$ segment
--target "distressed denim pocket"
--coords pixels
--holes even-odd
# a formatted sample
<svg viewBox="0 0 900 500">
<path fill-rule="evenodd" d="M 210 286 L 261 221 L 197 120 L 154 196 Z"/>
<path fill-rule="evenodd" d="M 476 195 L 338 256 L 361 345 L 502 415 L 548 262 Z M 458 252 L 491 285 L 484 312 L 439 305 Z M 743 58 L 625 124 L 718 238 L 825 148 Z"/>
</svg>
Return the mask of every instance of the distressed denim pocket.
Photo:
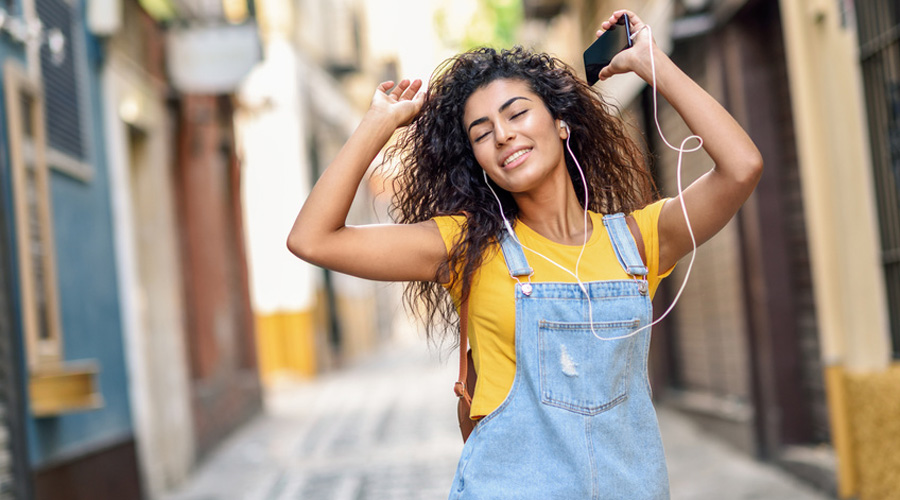
<svg viewBox="0 0 900 500">
<path fill-rule="evenodd" d="M 542 403 L 586 415 L 595 415 L 612 408 L 627 398 L 627 377 L 632 361 L 636 336 L 612 340 L 603 340 L 627 335 L 639 326 L 637 319 L 632 321 L 598 322 L 593 324 L 593 332 L 589 323 L 563 323 L 542 321 L 539 326 L 540 388 Z"/>
</svg>

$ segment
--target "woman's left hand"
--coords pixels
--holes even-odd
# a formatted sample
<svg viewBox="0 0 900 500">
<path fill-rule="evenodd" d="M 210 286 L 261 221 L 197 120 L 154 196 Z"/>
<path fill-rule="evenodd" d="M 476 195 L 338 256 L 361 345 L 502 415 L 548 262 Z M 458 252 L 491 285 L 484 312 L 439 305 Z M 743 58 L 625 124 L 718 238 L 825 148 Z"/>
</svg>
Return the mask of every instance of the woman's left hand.
<svg viewBox="0 0 900 500">
<path fill-rule="evenodd" d="M 619 52 L 599 74 L 601 80 L 626 72 L 633 72 L 650 84 L 655 84 L 656 90 L 681 117 L 692 133 L 702 138 L 703 148 L 715 164 L 714 168 L 694 181 L 675 198 L 664 204 L 659 216 L 659 269 L 664 271 L 692 250 L 694 241 L 699 245 L 710 238 L 723 228 L 748 198 L 759 181 L 763 165 L 762 157 L 752 140 L 725 108 L 688 76 L 654 43 L 645 24 L 635 13 L 620 9 L 601 25 L 605 29 L 624 29 L 616 24 L 624 14 L 628 14 L 634 43 L 632 48 Z M 682 209 L 682 200 L 690 219 L 689 231 Z M 651 64 L 651 53 L 655 67 L 655 76 Z"/>
<path fill-rule="evenodd" d="M 627 10 L 617 10 L 609 18 L 601 24 L 602 29 L 597 31 L 598 38 L 605 30 L 616 29 L 625 29 L 625 27 L 617 24 L 619 20 L 623 15 L 627 14 L 630 22 L 630 28 L 633 38 L 633 46 L 626 50 L 621 51 L 611 60 L 610 64 L 603 68 L 599 74 L 599 79 L 603 81 L 617 74 L 622 74 L 630 72 L 634 72 L 646 81 L 652 78 L 650 58 L 648 45 L 652 45 L 652 49 L 657 52 L 658 58 L 660 53 L 657 51 L 657 47 L 650 34 L 649 30 L 645 29 L 645 24 L 634 12 Z"/>
</svg>

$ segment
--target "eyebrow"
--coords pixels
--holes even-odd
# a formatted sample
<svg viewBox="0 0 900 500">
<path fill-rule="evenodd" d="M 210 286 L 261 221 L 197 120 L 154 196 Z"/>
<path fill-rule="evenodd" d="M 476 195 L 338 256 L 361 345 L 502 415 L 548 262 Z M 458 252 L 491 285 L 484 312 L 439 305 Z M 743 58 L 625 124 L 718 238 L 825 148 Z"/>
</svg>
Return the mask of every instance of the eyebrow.
<svg viewBox="0 0 900 500">
<path fill-rule="evenodd" d="M 508 100 L 501 105 L 498 110 L 501 113 L 517 100 L 523 99 L 528 101 L 532 101 L 526 97 L 522 96 L 517 96 Z M 482 117 L 475 120 L 469 125 L 467 129 L 467 133 L 470 132 L 473 127 L 478 125 L 487 121 L 489 119 L 486 117 Z"/>
</svg>

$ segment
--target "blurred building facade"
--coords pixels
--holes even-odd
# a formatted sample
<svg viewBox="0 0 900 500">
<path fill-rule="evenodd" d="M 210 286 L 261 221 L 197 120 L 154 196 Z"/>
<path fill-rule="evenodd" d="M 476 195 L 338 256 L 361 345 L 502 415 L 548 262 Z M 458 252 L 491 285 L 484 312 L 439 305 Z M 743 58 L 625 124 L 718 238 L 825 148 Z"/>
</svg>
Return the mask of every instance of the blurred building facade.
<svg viewBox="0 0 900 500">
<path fill-rule="evenodd" d="M 538 45 L 576 63 L 602 21 L 616 8 L 631 8 L 653 27 L 655 39 L 683 69 L 729 109 L 757 142 L 767 166 L 756 192 L 726 229 L 698 250 L 698 264 L 672 317 L 656 329 L 651 373 L 658 398 L 685 411 L 715 433 L 749 453 L 780 464 L 844 498 L 890 498 L 900 487 L 898 381 L 900 286 L 898 255 L 900 216 L 897 136 L 898 31 L 900 10 L 895 2 L 723 0 L 639 1 L 628 2 L 524 0 L 529 18 L 523 33 Z M 650 91 L 639 81 L 624 79 L 601 88 L 625 109 L 655 158 L 654 170 L 663 195 L 675 195 L 675 154 L 663 145 L 656 132 Z M 661 101 L 658 120 L 669 141 L 676 142 L 690 133 L 672 109 Z M 706 155 L 685 155 L 685 183 L 713 166 Z M 657 298 L 658 306 L 666 307 L 682 281 L 684 269 L 677 269 Z"/>
<path fill-rule="evenodd" d="M 0 313 L 0 498 L 152 498 L 179 483 L 203 455 L 262 408 L 245 254 L 240 192 L 240 171 L 233 134 L 231 93 L 258 57 L 259 43 L 249 2 L 172 2 L 164 0 L 11 0 L 3 2 L 0 44 L 4 96 L 0 164 L 1 238 Z M 217 49 L 230 51 L 224 70 L 210 65 Z"/>
<path fill-rule="evenodd" d="M 128 396 L 127 366 L 121 332 L 115 267 L 109 264 L 115 260 L 108 186 L 109 178 L 103 151 L 98 42 L 88 33 L 80 10 L 67 1 L 5 2 L 3 73 L 4 117 L 3 193 L 7 234 L 11 252 L 7 253 L 14 310 L 9 319 L 18 340 L 19 381 L 23 404 L 13 409 L 24 424 L 13 437 L 27 441 L 26 470 L 15 490 L 16 495 L 34 494 L 37 498 L 58 498 L 63 488 L 93 493 L 112 490 L 128 497 L 139 493 L 135 440 Z"/>
<path fill-rule="evenodd" d="M 397 285 L 373 283 L 305 264 L 287 251 L 285 242 L 296 215 L 314 183 L 356 127 L 379 81 L 398 78 L 396 60 L 375 55 L 367 42 L 371 37 L 365 3 L 352 0 L 266 0 L 257 2 L 265 58 L 254 70 L 242 88 L 237 119 L 243 164 L 244 201 L 253 304 L 257 327 L 261 372 L 266 380 L 274 381 L 284 377 L 308 377 L 330 369 L 371 350 L 391 334 L 398 314 Z M 383 208 L 372 210 L 380 187 L 366 181 L 360 189 L 347 221 L 358 224 L 387 220 Z"/>
<path fill-rule="evenodd" d="M 181 280 L 186 310 L 188 364 L 190 368 L 191 404 L 197 452 L 202 456 L 211 450 L 219 441 L 261 409 L 261 394 L 253 318 L 251 309 L 241 199 L 241 168 L 238 158 L 233 124 L 234 96 L 242 75 L 229 74 L 233 66 L 243 67 L 245 74 L 258 59 L 258 40 L 255 24 L 233 25 L 227 22 L 222 9 L 225 4 L 209 2 L 206 11 L 195 8 L 180 10 L 179 20 L 188 22 L 178 29 L 167 28 L 167 68 L 177 92 L 169 100 L 174 131 L 174 173 L 175 211 L 180 238 Z M 241 54 L 246 51 L 252 52 L 252 60 L 245 60 Z M 197 58 L 212 63 L 198 68 Z M 223 72 L 216 79 L 206 80 L 219 71 Z"/>
<path fill-rule="evenodd" d="M 111 180 L 111 201 L 114 217 L 119 288 L 122 307 L 122 332 L 126 339 L 130 370 L 131 405 L 145 490 L 151 495 L 185 476 L 196 455 L 186 349 L 186 322 L 175 208 L 173 155 L 175 135 L 169 116 L 167 100 L 170 89 L 163 67 L 163 35 L 160 25 L 135 2 L 123 2 L 121 16 L 106 27 L 106 57 L 103 73 L 106 149 Z"/>
</svg>

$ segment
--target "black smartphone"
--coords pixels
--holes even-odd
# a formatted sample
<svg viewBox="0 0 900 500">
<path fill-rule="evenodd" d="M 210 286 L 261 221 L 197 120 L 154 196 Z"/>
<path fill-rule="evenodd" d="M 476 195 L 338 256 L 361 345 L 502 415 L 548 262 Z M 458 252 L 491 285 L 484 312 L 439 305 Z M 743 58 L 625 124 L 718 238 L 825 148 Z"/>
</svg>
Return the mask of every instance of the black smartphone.
<svg viewBox="0 0 900 500">
<path fill-rule="evenodd" d="M 599 72 L 608 65 L 615 55 L 622 50 L 632 47 L 633 43 L 631 38 L 630 23 L 626 13 L 618 20 L 617 25 L 606 31 L 591 44 L 584 52 L 583 57 L 586 74 L 587 83 L 592 86 L 599 80 Z"/>
</svg>

